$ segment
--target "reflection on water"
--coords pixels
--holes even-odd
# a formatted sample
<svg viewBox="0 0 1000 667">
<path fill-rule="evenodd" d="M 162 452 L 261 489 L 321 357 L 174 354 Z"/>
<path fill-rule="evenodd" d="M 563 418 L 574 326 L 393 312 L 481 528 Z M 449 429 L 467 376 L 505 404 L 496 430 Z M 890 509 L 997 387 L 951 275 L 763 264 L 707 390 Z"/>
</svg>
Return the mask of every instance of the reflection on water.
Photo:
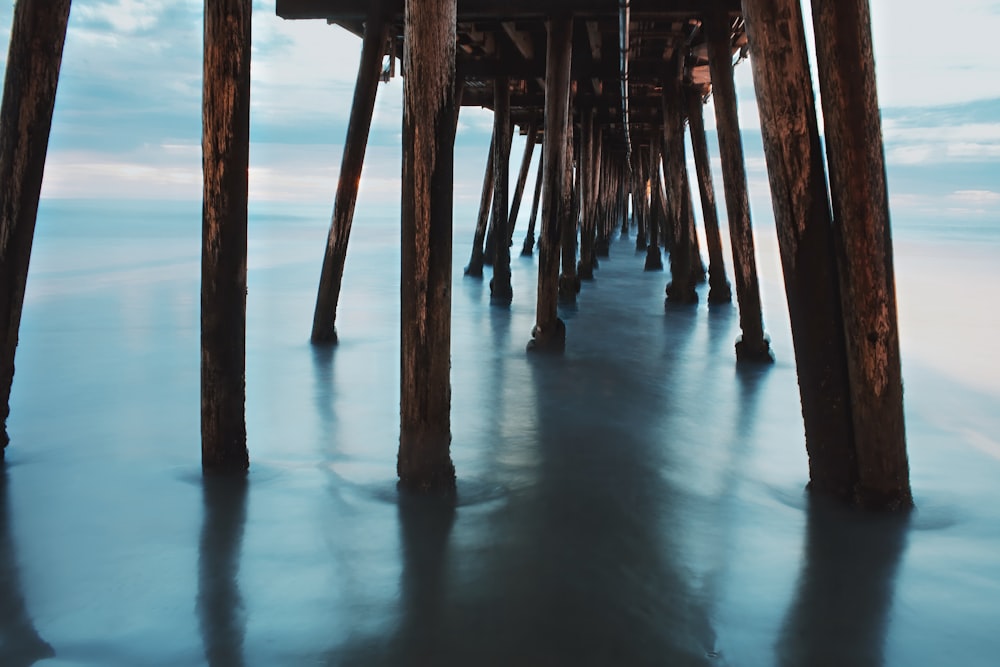
<svg viewBox="0 0 1000 667">
<path fill-rule="evenodd" d="M 909 525 L 909 515 L 882 516 L 866 515 L 840 507 L 823 498 L 811 494 L 808 499 L 806 540 L 795 600 L 788 609 L 777 647 L 781 665 L 787 667 L 806 665 L 818 667 L 850 665 L 858 667 L 881 667 L 884 663 L 884 643 L 891 615 L 897 569 L 906 547 Z"/>
<path fill-rule="evenodd" d="M 245 628 L 245 616 L 239 582 L 241 551 L 245 520 L 248 482 L 245 477 L 206 475 L 203 479 L 203 493 L 204 515 L 198 553 L 198 586 L 197 611 L 206 660 L 211 667 L 238 667 L 244 664 L 243 647 Z"/>
<path fill-rule="evenodd" d="M 396 252 L 398 217 L 356 225 L 338 322 L 342 342 L 334 349 L 308 345 L 316 277 L 315 250 L 325 242 L 328 220 L 322 214 L 312 223 L 257 219 L 250 275 L 247 385 L 253 504 L 246 481 L 203 479 L 199 498 L 175 471 L 195 469 L 198 455 L 197 272 L 162 276 L 152 283 L 106 279 L 96 258 L 127 252 L 111 240 L 129 234 L 129 219 L 96 241 L 82 234 L 57 245 L 40 238 L 38 266 L 54 271 L 77 255 L 95 259 L 78 270 L 87 291 L 45 289 L 26 298 L 11 426 L 10 468 L 0 490 L 0 665 L 27 665 L 57 647 L 52 667 L 67 665 L 461 665 L 873 665 L 888 667 L 933 664 L 993 667 L 1000 651 L 994 626 L 1000 597 L 998 464 L 950 423 L 984 434 L 1000 432 L 993 400 L 907 366 L 908 434 L 919 508 L 913 529 L 803 501 L 808 471 L 789 332 L 772 289 L 766 318 L 779 363 L 767 367 L 737 366 L 733 348 L 739 325 L 736 306 L 699 305 L 663 309 L 664 274 L 643 272 L 643 257 L 619 241 L 563 318 L 567 323 L 567 353 L 555 359 L 524 354 L 534 319 L 534 260 L 513 262 L 515 297 L 510 308 L 491 308 L 485 282 L 465 280 L 456 266 L 452 327 L 452 454 L 460 478 L 454 502 L 399 496 L 394 476 L 398 434 L 399 303 Z M 782 285 L 773 243 L 760 243 L 762 287 Z M 188 238 L 171 242 L 196 256 L 200 240 L 195 209 Z M 158 230 L 145 227 L 144 252 L 154 255 Z"/>
<path fill-rule="evenodd" d="M 53 657 L 55 653 L 52 647 L 39 636 L 27 609 L 22 591 L 8 507 L 8 472 L 5 464 L 0 461 L 0 665 L 7 667 L 28 667 L 43 659 Z"/>
</svg>

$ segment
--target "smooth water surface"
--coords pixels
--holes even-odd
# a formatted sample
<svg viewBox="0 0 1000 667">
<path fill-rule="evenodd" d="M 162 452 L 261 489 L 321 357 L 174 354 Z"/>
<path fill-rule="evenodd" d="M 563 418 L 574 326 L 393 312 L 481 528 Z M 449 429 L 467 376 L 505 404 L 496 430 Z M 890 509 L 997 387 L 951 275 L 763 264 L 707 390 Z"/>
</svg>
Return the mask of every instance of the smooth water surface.
<svg viewBox="0 0 1000 667">
<path fill-rule="evenodd" d="M 691 308 L 663 308 L 667 273 L 644 273 L 632 239 L 618 241 L 574 306 L 561 309 L 568 331 L 566 355 L 552 358 L 524 354 L 534 319 L 535 262 L 514 256 L 511 308 L 490 307 L 488 281 L 462 277 L 472 235 L 467 220 L 456 218 L 452 343 L 453 455 L 459 478 L 457 503 L 398 495 L 394 475 L 398 430 L 398 223 L 394 217 L 361 216 L 355 223 L 338 321 L 339 347 L 314 348 L 307 343 L 328 212 L 256 207 L 251 213 L 248 312 L 247 421 L 252 470 L 247 481 L 202 478 L 199 466 L 199 208 L 192 206 L 43 201 L 18 351 L 6 467 L 0 474 L 0 665 L 726 665 L 989 666 L 1000 664 L 1000 444 L 996 353 L 982 344 L 996 332 L 997 245 L 896 235 L 910 456 L 917 511 L 907 518 L 859 515 L 806 497 L 807 467 L 790 339 L 773 239 L 757 230 L 766 324 L 778 362 L 773 367 L 737 366 L 733 355 L 739 320 L 734 305 Z"/>
</svg>

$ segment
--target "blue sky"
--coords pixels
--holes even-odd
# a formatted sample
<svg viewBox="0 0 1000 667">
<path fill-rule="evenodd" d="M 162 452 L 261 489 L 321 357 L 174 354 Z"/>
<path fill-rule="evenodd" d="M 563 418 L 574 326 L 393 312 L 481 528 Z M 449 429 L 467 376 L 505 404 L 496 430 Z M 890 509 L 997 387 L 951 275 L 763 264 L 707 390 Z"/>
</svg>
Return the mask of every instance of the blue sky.
<svg viewBox="0 0 1000 667">
<path fill-rule="evenodd" d="M 43 195 L 52 198 L 132 198 L 197 200 L 200 196 L 200 127 L 202 0 L 74 0 L 66 46 Z M 948 14 L 958 19 L 945 27 L 928 1 L 872 0 L 873 25 L 894 219 L 1000 224 L 1000 64 L 995 56 L 994 37 L 1000 33 L 1000 2 L 993 0 L 951 0 Z M 254 2 L 251 183 L 253 201 L 292 201 L 320 205 L 332 203 L 360 46 L 358 38 L 320 21 L 286 22 L 274 16 L 273 0 Z M 401 87 L 398 79 L 381 86 L 360 203 L 398 197 Z M 456 196 L 459 205 L 475 206 L 492 122 L 489 112 L 464 109 L 459 134 Z M 757 218 L 766 217 L 768 194 L 749 67 L 744 63 L 737 70 L 752 199 Z M 0 8 L 5 43 L 11 20 L 11 2 Z"/>
</svg>

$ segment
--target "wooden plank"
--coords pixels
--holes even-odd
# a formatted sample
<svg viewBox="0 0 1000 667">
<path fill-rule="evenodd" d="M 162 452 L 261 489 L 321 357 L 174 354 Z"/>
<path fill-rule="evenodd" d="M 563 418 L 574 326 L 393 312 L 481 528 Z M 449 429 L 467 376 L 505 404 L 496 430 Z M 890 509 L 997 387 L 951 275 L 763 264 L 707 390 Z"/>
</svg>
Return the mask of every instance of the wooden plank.
<svg viewBox="0 0 1000 667">
<path fill-rule="evenodd" d="M 579 16 L 618 15 L 618 3 L 613 0 L 506 0 L 499 2 L 492 0 L 459 0 L 457 10 L 458 20 L 466 21 L 477 20 L 543 19 L 562 14 L 574 13 Z M 368 13 L 369 0 L 276 0 L 276 15 L 286 19 L 324 19 L 338 22 L 364 20 Z M 698 16 L 704 10 L 705 0 L 630 0 L 630 9 L 633 19 L 656 15 Z M 741 9 L 738 0 L 716 0 L 726 11 L 737 12 Z M 403 0 L 393 0 L 390 7 L 395 17 L 401 19 L 403 12 Z"/>
<path fill-rule="evenodd" d="M 0 115 L 0 460 L 9 441 L 6 425 L 14 372 L 14 362 L 40 194 L 70 8 L 70 0 L 19 0 L 15 5 Z"/>
<path fill-rule="evenodd" d="M 201 408 L 202 464 L 205 471 L 243 472 L 248 468 L 245 416 L 245 355 L 247 264 L 247 224 L 250 102 L 251 0 L 208 0 L 205 5 L 203 101 L 203 219 L 201 307 Z"/>
</svg>

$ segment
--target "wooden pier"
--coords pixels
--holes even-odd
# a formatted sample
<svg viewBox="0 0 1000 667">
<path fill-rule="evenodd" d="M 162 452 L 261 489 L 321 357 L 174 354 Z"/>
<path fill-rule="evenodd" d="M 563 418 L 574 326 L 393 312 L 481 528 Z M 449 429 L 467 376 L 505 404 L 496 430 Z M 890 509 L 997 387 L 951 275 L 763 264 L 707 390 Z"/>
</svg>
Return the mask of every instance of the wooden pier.
<svg viewBox="0 0 1000 667">
<path fill-rule="evenodd" d="M 718 220 L 725 214 L 742 336 L 734 348 L 739 364 L 774 361 L 763 321 L 733 69 L 735 61 L 749 57 L 756 89 L 788 300 L 813 488 L 859 506 L 892 509 L 910 507 L 888 205 L 867 0 L 812 0 L 827 150 L 823 158 L 799 0 L 276 0 L 277 14 L 286 19 L 328 21 L 361 37 L 361 59 L 312 328 L 314 344 L 335 344 L 337 309 L 359 180 L 384 58 L 404 76 L 402 213 L 401 416 L 398 472 L 403 486 L 424 491 L 454 489 L 455 472 L 449 455 L 453 149 L 460 106 L 489 107 L 496 118 L 467 276 L 475 277 L 492 264 L 491 301 L 502 308 L 513 300 L 510 267 L 515 221 L 525 193 L 532 150 L 542 150 L 521 254 L 537 253 L 536 321 L 527 350 L 550 354 L 573 344 L 557 311 L 593 278 L 615 232 L 636 224 L 636 247 L 646 251 L 646 270 L 662 270 L 662 252 L 669 253 L 666 304 L 683 309 L 697 302 L 696 284 L 705 279 L 699 232 L 708 251 L 709 303 L 732 299 Z M 202 278 L 202 444 L 205 469 L 245 471 L 244 369 L 250 0 L 206 0 L 204 122 L 204 244 Z M 69 1 L 18 0 L 3 103 L 0 208 L 0 390 L 5 418 L 38 193 Z M 710 96 L 714 101 L 725 208 L 717 208 L 702 107 Z M 529 138 L 514 192 L 508 193 L 511 136 L 517 130 Z M 692 176 L 696 183 L 705 228 L 694 228 Z M 684 132 L 690 131 L 695 170 L 688 174 Z"/>
</svg>

